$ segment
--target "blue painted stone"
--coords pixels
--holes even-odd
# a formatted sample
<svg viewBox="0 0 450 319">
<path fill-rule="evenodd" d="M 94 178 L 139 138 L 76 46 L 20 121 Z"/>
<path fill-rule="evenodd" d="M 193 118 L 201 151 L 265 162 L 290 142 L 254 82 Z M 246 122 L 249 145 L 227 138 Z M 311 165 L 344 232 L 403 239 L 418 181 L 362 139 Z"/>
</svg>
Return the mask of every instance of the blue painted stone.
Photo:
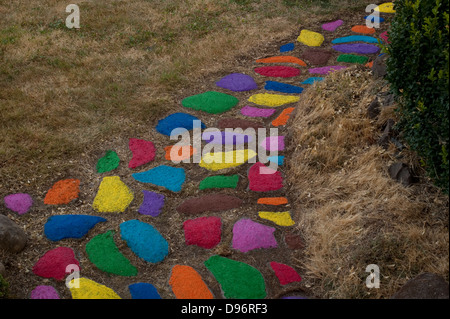
<svg viewBox="0 0 450 319">
<path fill-rule="evenodd" d="M 168 254 L 168 243 L 152 225 L 138 220 L 130 220 L 120 224 L 120 228 L 121 238 L 126 241 L 129 248 L 139 257 L 148 262 L 155 263 L 161 262 Z"/>
<path fill-rule="evenodd" d="M 309 77 L 309 78 L 302 82 L 300 83 L 303 84 L 313 84 L 315 82 L 319 82 L 323 80 L 323 78 L 321 77 Z"/>
<path fill-rule="evenodd" d="M 186 113 L 174 113 L 159 121 L 155 129 L 160 133 L 165 135 L 170 136 L 172 131 L 177 128 L 183 128 L 187 130 L 192 130 L 194 127 L 194 121 L 201 121 L 196 117 Z M 200 125 L 202 129 L 206 128 L 206 124 L 202 123 Z"/>
<path fill-rule="evenodd" d="M 157 290 L 152 284 L 146 283 L 136 283 L 128 286 L 132 299 L 162 299 L 157 291 Z"/>
<path fill-rule="evenodd" d="M 284 156 L 270 156 L 267 158 L 270 162 L 274 162 L 278 164 L 279 165 L 283 165 L 284 161 Z"/>
<path fill-rule="evenodd" d="M 52 241 L 58 241 L 67 238 L 75 238 L 79 239 L 86 235 L 90 229 L 94 227 L 98 223 L 108 221 L 102 217 L 87 215 L 55 215 L 50 217 L 49 217 L 44 227 L 44 233 L 47 238 Z"/>
<path fill-rule="evenodd" d="M 248 75 L 240 73 L 233 73 L 224 77 L 215 84 L 222 88 L 228 89 L 232 91 L 248 91 L 253 90 L 258 88 L 256 83 L 252 77 Z"/>
<path fill-rule="evenodd" d="M 378 39 L 374 37 L 370 36 L 358 35 L 352 35 L 350 36 L 349 36 L 337 38 L 331 41 L 331 43 L 336 44 L 346 43 L 351 42 L 359 42 L 374 43 L 378 43 Z"/>
<path fill-rule="evenodd" d="M 275 91 L 285 93 L 302 93 L 303 89 L 303 88 L 296 86 L 284 83 L 273 81 L 266 81 L 265 88 L 267 90 Z"/>
<path fill-rule="evenodd" d="M 377 22 L 380 23 L 385 21 L 386 20 L 382 17 L 378 16 L 379 17 L 373 16 L 365 16 L 364 19 L 371 21 L 373 23 Z"/>
<path fill-rule="evenodd" d="M 294 50 L 295 46 L 295 44 L 293 43 L 287 43 L 289 44 L 282 45 L 280 48 L 280 52 L 288 52 Z"/>
<path fill-rule="evenodd" d="M 143 183 L 148 183 L 163 187 L 174 192 L 178 192 L 181 191 L 182 186 L 185 181 L 185 170 L 182 168 L 173 167 L 164 165 L 160 165 L 147 171 L 132 174 L 132 177 L 136 180 Z"/>
</svg>

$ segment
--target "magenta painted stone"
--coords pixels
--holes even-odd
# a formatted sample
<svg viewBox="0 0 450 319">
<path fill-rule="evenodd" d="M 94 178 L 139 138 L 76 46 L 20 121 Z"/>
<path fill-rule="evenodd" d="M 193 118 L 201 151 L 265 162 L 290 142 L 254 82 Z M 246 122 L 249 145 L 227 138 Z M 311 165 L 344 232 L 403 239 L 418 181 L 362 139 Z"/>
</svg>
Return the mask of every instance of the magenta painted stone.
<svg viewBox="0 0 450 319">
<path fill-rule="evenodd" d="M 150 215 L 154 217 L 158 216 L 161 212 L 164 206 L 165 199 L 164 195 L 160 194 L 150 191 L 143 190 L 144 198 L 143 202 L 137 211 L 141 214 L 146 215 Z"/>
<path fill-rule="evenodd" d="M 380 37 L 381 38 L 382 38 L 384 42 L 389 44 L 390 43 L 388 33 L 388 31 L 386 31 L 384 32 L 379 35 Z"/>
<path fill-rule="evenodd" d="M 299 282 L 302 280 L 299 274 L 291 267 L 287 265 L 275 262 L 271 262 L 270 265 L 271 267 L 274 271 L 281 285 L 285 285 L 294 282 Z"/>
<path fill-rule="evenodd" d="M 196 245 L 203 248 L 210 249 L 216 246 L 220 243 L 221 239 L 221 231 L 222 225 L 220 217 L 200 217 L 195 219 L 185 221 L 183 225 L 185 236 L 185 241 L 186 245 Z"/>
<path fill-rule="evenodd" d="M 282 66 L 266 66 L 262 67 L 259 67 L 254 69 L 256 73 L 257 73 L 264 76 L 271 77 L 280 77 L 285 78 L 294 77 L 300 75 L 300 69 L 294 67 Z"/>
<path fill-rule="evenodd" d="M 75 265 L 79 267 L 79 262 L 75 257 L 74 253 L 72 249 L 67 247 L 58 247 L 47 252 L 39 259 L 32 269 L 33 273 L 40 277 L 49 278 L 53 278 L 57 280 L 63 280 L 65 276 L 70 274 L 66 272 L 67 265 Z"/>
<path fill-rule="evenodd" d="M 4 199 L 5 204 L 7 208 L 13 211 L 18 213 L 20 215 L 27 213 L 33 204 L 33 200 L 31 196 L 29 194 L 23 193 L 16 193 L 18 194 L 13 194 L 5 196 Z"/>
<path fill-rule="evenodd" d="M 60 298 L 58 293 L 53 286 L 39 285 L 41 286 L 38 286 L 34 289 L 33 290 L 30 295 L 30 299 L 60 299 Z"/>
<path fill-rule="evenodd" d="M 337 28 L 343 24 L 343 21 L 341 20 L 337 20 L 335 21 L 323 24 L 322 27 L 323 30 L 334 32 Z"/>
<path fill-rule="evenodd" d="M 371 44 L 363 43 L 351 43 L 349 44 L 340 44 L 332 46 L 333 49 L 340 52 L 346 53 L 367 54 L 372 54 L 376 53 L 380 51 L 380 47 Z"/>
<path fill-rule="evenodd" d="M 222 88 L 228 89 L 232 91 L 248 91 L 253 90 L 258 88 L 256 83 L 252 77 L 248 75 L 240 73 L 233 73 L 224 77 L 215 84 Z"/>
<path fill-rule="evenodd" d="M 280 172 L 272 169 L 259 162 L 251 166 L 248 173 L 249 189 L 253 191 L 262 192 L 272 191 L 280 189 L 283 187 L 283 179 Z"/>
<path fill-rule="evenodd" d="M 316 68 L 313 68 L 309 69 L 309 73 L 314 74 L 325 74 L 325 75 L 331 72 L 332 72 L 347 68 L 346 66 L 334 65 L 336 66 L 328 66 Z"/>
<path fill-rule="evenodd" d="M 284 140 L 284 136 L 268 136 L 270 137 L 266 137 L 261 143 L 261 146 L 265 149 L 269 151 L 276 151 L 274 150 L 280 151 L 284 150 L 285 146 Z"/>
<path fill-rule="evenodd" d="M 253 117 L 269 117 L 273 115 L 275 113 L 276 109 L 266 109 L 249 106 L 246 106 L 241 109 L 241 114 L 246 116 Z"/>
<path fill-rule="evenodd" d="M 277 248 L 277 243 L 274 234 L 275 228 L 260 224 L 249 219 L 241 219 L 234 224 L 233 229 L 232 248 L 245 253 L 251 250 L 263 248 Z"/>
<path fill-rule="evenodd" d="M 133 156 L 128 165 L 129 168 L 135 168 L 142 165 L 154 160 L 156 151 L 153 142 L 134 138 L 129 138 L 129 148 L 132 152 Z"/>
</svg>

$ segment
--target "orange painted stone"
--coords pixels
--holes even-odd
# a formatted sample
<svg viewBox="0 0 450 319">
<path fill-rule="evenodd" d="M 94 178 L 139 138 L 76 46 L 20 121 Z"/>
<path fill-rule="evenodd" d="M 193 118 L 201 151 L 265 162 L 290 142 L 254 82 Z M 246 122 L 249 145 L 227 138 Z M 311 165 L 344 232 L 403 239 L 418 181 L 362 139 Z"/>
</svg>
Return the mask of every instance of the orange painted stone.
<svg viewBox="0 0 450 319">
<path fill-rule="evenodd" d="M 373 66 L 374 61 L 372 61 L 365 64 L 365 66 L 369 68 L 372 68 Z"/>
<path fill-rule="evenodd" d="M 177 299 L 213 299 L 213 296 L 211 292 L 196 270 L 189 266 L 183 265 L 175 265 L 172 269 L 172 273 L 169 280 L 169 284 L 171 288 Z"/>
<path fill-rule="evenodd" d="M 196 149 L 189 145 L 185 145 L 181 146 L 177 145 L 171 145 L 173 146 L 168 146 L 164 148 L 165 152 L 166 152 L 165 157 L 165 159 L 172 161 L 182 161 L 188 159 L 196 153 L 197 151 Z"/>
<path fill-rule="evenodd" d="M 293 111 L 296 108 L 294 107 L 290 107 L 285 109 L 284 109 L 280 115 L 275 119 L 272 121 L 272 125 L 275 126 L 279 126 L 286 125 L 286 124 L 290 117 L 290 115 Z"/>
<path fill-rule="evenodd" d="M 44 199 L 44 203 L 50 205 L 67 204 L 74 199 L 79 197 L 79 190 L 80 180 L 76 179 L 64 179 L 66 180 L 61 180 L 55 183 L 52 187 L 47 193 Z"/>
<path fill-rule="evenodd" d="M 302 60 L 296 57 L 290 56 L 273 56 L 275 57 L 270 57 L 256 60 L 256 62 L 263 63 L 292 63 L 297 64 L 303 66 L 307 66 L 305 62 Z"/>
<path fill-rule="evenodd" d="M 264 198 L 259 198 L 257 202 L 258 204 L 271 205 L 283 205 L 288 203 L 288 199 L 285 197 L 266 197 Z"/>
<path fill-rule="evenodd" d="M 357 25 L 353 27 L 352 28 L 351 30 L 356 33 L 369 34 L 373 34 L 375 33 L 375 29 L 374 28 L 370 28 L 364 25 Z"/>
</svg>

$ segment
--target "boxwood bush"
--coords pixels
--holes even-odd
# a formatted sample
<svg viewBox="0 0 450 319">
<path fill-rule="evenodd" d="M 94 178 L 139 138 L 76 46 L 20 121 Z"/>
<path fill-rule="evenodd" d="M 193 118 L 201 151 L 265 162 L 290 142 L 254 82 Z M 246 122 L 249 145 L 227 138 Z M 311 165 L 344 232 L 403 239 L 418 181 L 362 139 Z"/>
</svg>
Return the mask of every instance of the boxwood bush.
<svg viewBox="0 0 450 319">
<path fill-rule="evenodd" d="M 399 98 L 399 105 L 398 110 L 399 118 L 398 127 L 402 133 L 405 140 L 413 150 L 417 152 L 427 173 L 444 192 L 448 194 L 449 186 L 448 140 L 449 121 L 448 116 L 449 104 L 449 0 L 396 0 L 394 8 L 396 12 L 391 24 L 389 35 L 390 43 L 385 48 L 389 56 L 387 63 L 387 73 L 386 77 L 393 91 Z"/>
</svg>

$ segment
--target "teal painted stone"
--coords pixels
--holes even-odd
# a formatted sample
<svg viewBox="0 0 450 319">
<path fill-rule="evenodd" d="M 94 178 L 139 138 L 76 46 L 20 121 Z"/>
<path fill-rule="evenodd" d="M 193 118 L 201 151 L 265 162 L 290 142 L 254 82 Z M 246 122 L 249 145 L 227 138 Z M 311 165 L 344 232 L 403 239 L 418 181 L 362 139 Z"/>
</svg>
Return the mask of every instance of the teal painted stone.
<svg viewBox="0 0 450 319">
<path fill-rule="evenodd" d="M 174 192 L 177 192 L 181 191 L 183 183 L 185 182 L 185 170 L 182 168 L 173 167 L 164 165 L 161 165 L 144 172 L 136 173 L 132 174 L 132 177 L 136 180 L 143 183 L 148 183 L 163 187 Z"/>
<path fill-rule="evenodd" d="M 352 35 L 350 36 L 342 37 L 334 39 L 330 42 L 333 44 L 339 44 L 353 42 L 359 42 L 374 43 L 378 43 L 378 39 L 374 37 L 370 36 L 358 35 Z"/>
<path fill-rule="evenodd" d="M 181 103 L 184 107 L 202 111 L 212 114 L 217 114 L 225 112 L 229 110 L 238 104 L 239 100 L 235 97 L 227 94 L 215 91 L 208 91 L 203 93 L 184 98 Z"/>
</svg>

